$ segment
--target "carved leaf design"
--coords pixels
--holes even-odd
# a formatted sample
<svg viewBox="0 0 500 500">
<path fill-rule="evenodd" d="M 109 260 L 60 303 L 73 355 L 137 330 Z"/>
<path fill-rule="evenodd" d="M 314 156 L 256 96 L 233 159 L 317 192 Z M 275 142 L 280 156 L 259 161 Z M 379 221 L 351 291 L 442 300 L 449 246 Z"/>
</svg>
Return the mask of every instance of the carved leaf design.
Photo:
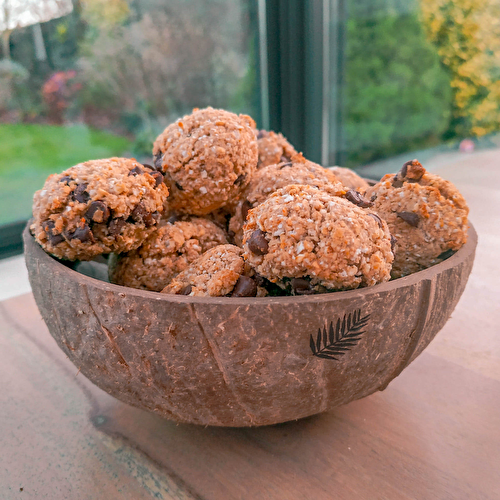
<svg viewBox="0 0 500 500">
<path fill-rule="evenodd" d="M 357 345 L 363 333 L 368 321 L 370 315 L 361 316 L 361 310 L 357 308 L 354 312 L 344 315 L 342 319 L 338 318 L 336 322 L 331 321 L 329 325 L 325 325 L 323 329 L 319 328 L 316 340 L 310 335 L 310 347 L 313 355 L 320 358 L 338 360 L 338 357 L 343 355 Z"/>
</svg>

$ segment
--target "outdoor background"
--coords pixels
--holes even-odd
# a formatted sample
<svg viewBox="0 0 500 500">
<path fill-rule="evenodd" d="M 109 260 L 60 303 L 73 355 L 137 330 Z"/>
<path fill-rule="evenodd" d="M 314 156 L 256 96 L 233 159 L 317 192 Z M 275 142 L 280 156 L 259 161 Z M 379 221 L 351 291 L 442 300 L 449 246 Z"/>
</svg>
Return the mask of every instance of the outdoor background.
<svg viewBox="0 0 500 500">
<path fill-rule="evenodd" d="M 30 216 L 33 192 L 42 186 L 46 176 L 88 159 L 120 155 L 149 159 L 154 138 L 166 125 L 194 107 L 215 106 L 252 115 L 261 127 L 263 122 L 260 90 L 258 0 L 0 0 L 0 29 L 2 36 L 0 67 L 0 224 L 26 219 Z M 334 54 L 342 67 L 341 88 L 335 94 L 340 112 L 340 163 L 355 168 L 375 162 L 418 156 L 422 161 L 439 152 L 499 145 L 500 115 L 500 3 L 496 0 L 346 0 L 342 34 L 341 54 Z"/>
</svg>

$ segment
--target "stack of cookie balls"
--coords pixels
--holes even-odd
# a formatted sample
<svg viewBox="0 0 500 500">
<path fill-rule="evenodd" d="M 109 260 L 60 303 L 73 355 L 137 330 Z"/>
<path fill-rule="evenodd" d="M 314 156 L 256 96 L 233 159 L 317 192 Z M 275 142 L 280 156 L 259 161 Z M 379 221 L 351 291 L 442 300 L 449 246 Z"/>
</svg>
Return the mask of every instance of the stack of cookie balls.
<svg viewBox="0 0 500 500">
<path fill-rule="evenodd" d="M 185 116 L 167 127 L 154 142 L 152 165 L 139 163 L 134 159 L 116 158 L 88 161 L 51 176 L 34 196 L 32 233 L 44 250 L 58 258 L 69 260 L 91 260 L 101 255 L 108 256 L 109 281 L 120 285 L 170 294 L 198 296 L 259 297 L 270 295 L 306 295 L 371 286 L 424 269 L 446 259 L 466 242 L 468 208 L 462 196 L 451 183 L 427 172 L 417 160 L 407 162 L 399 173 L 387 175 L 373 187 L 351 170 L 337 167 L 326 169 L 304 158 L 281 134 L 258 130 L 250 117 L 208 107 Z"/>
</svg>

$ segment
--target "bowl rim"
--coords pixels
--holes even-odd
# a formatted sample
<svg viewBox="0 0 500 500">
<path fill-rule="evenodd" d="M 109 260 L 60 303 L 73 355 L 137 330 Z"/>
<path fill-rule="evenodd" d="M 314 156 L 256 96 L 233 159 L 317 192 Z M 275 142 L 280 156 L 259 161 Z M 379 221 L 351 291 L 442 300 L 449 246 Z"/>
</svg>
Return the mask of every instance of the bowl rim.
<svg viewBox="0 0 500 500">
<path fill-rule="evenodd" d="M 23 232 L 25 260 L 28 252 L 41 259 L 45 258 L 49 265 L 56 271 L 66 273 L 71 277 L 87 286 L 99 288 L 106 291 L 121 295 L 135 296 L 145 299 L 183 304 L 236 305 L 255 305 L 264 306 L 272 304 L 297 303 L 309 304 L 351 299 L 357 297 L 365 297 L 373 293 L 381 293 L 390 291 L 403 286 L 410 286 L 420 281 L 431 280 L 437 275 L 465 261 L 468 256 L 474 253 L 477 245 L 477 234 L 472 223 L 468 223 L 467 242 L 457 252 L 447 259 L 435 265 L 407 276 L 368 287 L 322 294 L 299 296 L 257 297 L 195 297 L 169 294 L 133 288 L 106 282 L 83 274 L 65 265 L 61 261 L 44 251 L 43 249 L 31 234 L 29 229 L 30 223 L 29 221 Z"/>
</svg>

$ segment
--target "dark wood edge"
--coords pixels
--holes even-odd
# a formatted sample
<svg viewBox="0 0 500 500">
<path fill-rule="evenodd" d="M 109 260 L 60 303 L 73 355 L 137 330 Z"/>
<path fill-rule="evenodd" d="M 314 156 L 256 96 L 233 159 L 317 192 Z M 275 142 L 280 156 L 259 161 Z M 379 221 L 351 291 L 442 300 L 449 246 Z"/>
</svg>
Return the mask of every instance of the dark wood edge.
<svg viewBox="0 0 500 500">
<path fill-rule="evenodd" d="M 74 278 L 90 287 L 97 287 L 107 291 L 167 302 L 182 303 L 199 303 L 229 305 L 248 305 L 255 304 L 264 305 L 282 303 L 317 303 L 351 299 L 355 297 L 366 297 L 372 294 L 390 291 L 401 287 L 410 286 L 420 281 L 432 279 L 437 275 L 464 262 L 470 255 L 474 254 L 477 244 L 477 234 L 472 224 L 469 223 L 468 238 L 467 243 L 451 257 L 442 262 L 422 271 L 391 281 L 366 288 L 315 295 L 303 296 L 237 298 L 219 297 L 194 297 L 163 294 L 156 292 L 135 289 L 109 283 L 95 279 L 77 272 L 45 252 L 30 233 L 28 224 L 23 233 L 25 253 L 39 260 L 44 261 L 53 268 L 54 272 L 74 274 Z"/>
<path fill-rule="evenodd" d="M 22 236 L 23 230 L 26 225 L 26 220 L 22 220 L 2 225 L 0 228 L 1 239 L 0 240 L 0 259 L 11 257 L 23 253 L 23 238 Z"/>
</svg>

